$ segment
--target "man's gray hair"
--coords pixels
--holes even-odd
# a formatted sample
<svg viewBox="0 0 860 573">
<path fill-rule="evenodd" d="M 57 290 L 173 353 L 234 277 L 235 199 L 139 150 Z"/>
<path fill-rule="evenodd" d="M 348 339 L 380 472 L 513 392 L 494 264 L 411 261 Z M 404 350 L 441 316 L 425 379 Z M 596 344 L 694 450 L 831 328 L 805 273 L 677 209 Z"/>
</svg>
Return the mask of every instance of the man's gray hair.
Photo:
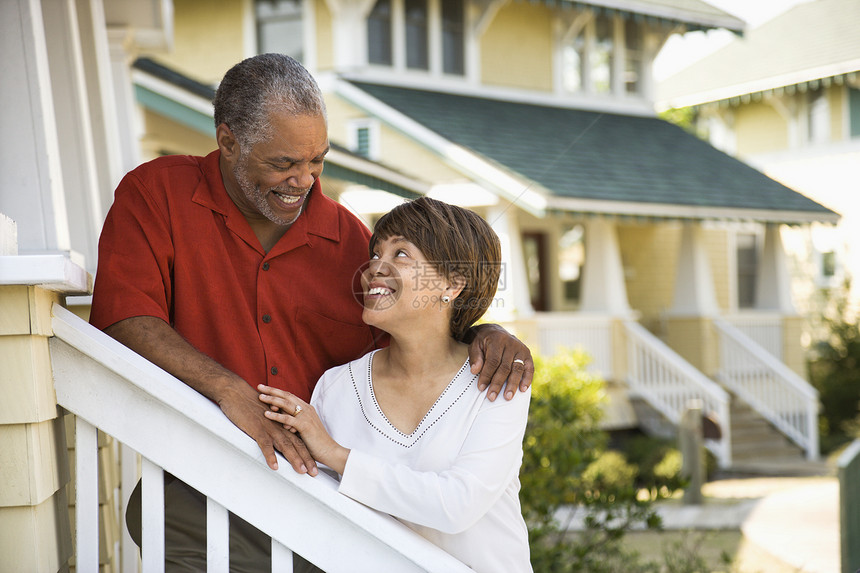
<svg viewBox="0 0 860 573">
<path fill-rule="evenodd" d="M 286 55 L 274 53 L 252 56 L 235 65 L 226 73 L 217 90 L 214 100 L 214 122 L 216 127 L 223 123 L 229 127 L 238 141 L 243 153 L 247 153 L 253 145 L 271 135 L 270 113 L 281 112 L 296 116 L 301 115 L 326 116 L 326 110 L 321 90 L 312 76 L 298 61 Z"/>
</svg>

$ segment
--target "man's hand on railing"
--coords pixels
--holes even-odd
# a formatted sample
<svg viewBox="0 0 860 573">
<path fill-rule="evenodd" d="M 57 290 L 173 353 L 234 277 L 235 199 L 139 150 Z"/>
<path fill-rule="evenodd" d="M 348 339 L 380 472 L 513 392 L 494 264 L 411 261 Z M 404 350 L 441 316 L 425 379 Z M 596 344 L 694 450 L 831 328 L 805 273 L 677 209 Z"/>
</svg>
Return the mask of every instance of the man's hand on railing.
<svg viewBox="0 0 860 573">
<path fill-rule="evenodd" d="M 280 451 L 298 473 L 317 474 L 316 464 L 299 437 L 295 436 L 279 424 L 267 419 L 264 413 L 267 407 L 259 401 L 257 392 L 244 380 L 193 347 L 166 322 L 160 318 L 148 316 L 140 316 L 122 320 L 104 329 L 107 334 L 157 365 L 218 404 L 227 417 L 238 427 L 257 442 L 270 468 L 277 469 L 275 450 Z"/>
<path fill-rule="evenodd" d="M 270 468 L 274 470 L 278 468 L 275 450 L 279 451 L 298 473 L 307 473 L 313 476 L 317 475 L 318 471 L 314 460 L 301 438 L 283 427 L 283 425 L 267 418 L 265 413 L 270 409 L 259 400 L 258 393 L 244 381 L 240 384 L 232 384 L 226 389 L 219 392 L 216 402 L 227 417 L 238 427 L 257 442 Z"/>
</svg>

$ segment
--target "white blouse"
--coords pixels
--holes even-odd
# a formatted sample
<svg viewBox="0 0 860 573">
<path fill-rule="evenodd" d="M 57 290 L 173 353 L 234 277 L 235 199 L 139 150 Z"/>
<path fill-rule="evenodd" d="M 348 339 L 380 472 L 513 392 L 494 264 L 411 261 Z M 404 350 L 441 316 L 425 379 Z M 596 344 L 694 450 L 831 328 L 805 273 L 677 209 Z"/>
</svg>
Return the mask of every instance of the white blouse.
<svg viewBox="0 0 860 573">
<path fill-rule="evenodd" d="M 327 371 L 316 385 L 311 401 L 329 432 L 338 443 L 351 450 L 339 488 L 340 492 L 366 505 L 395 516 L 411 528 L 479 572 L 494 573 L 531 571 L 527 530 L 521 511 L 518 495 L 520 487 L 518 475 L 522 459 L 522 444 L 527 420 L 530 392 L 518 392 L 510 402 L 501 397 L 492 403 L 477 388 L 476 375 L 471 374 L 468 359 L 411 434 L 404 434 L 389 422 L 376 402 L 371 374 L 374 351 L 359 359 Z"/>
</svg>

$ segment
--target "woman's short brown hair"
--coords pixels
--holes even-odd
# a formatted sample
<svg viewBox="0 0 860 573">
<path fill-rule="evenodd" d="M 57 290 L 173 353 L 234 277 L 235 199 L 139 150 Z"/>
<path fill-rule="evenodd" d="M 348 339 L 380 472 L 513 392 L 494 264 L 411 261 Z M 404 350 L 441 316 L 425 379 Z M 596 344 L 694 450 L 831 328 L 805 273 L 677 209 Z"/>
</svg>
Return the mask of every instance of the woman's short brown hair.
<svg viewBox="0 0 860 573">
<path fill-rule="evenodd" d="M 473 211 L 427 197 L 422 197 L 398 206 L 379 219 L 370 240 L 370 254 L 371 258 L 377 241 L 392 237 L 401 236 L 418 247 L 423 254 L 439 273 L 451 280 L 458 278 L 465 283 L 459 296 L 454 300 L 450 326 L 451 335 L 458 340 L 462 340 L 473 323 L 483 315 L 491 303 L 499 280 L 501 268 L 501 249 L 499 239 L 488 223 Z"/>
</svg>

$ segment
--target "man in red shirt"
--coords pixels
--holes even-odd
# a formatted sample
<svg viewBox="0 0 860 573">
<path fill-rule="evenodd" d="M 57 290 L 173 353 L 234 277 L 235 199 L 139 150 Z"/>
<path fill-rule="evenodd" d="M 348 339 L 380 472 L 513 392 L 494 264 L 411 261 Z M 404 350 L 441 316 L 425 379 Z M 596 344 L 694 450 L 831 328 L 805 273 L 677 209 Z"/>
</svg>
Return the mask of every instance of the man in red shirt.
<svg viewBox="0 0 860 573">
<path fill-rule="evenodd" d="M 100 239 L 98 267 L 91 316 L 93 324 L 217 403 L 228 418 L 257 442 L 270 468 L 277 469 L 276 450 L 282 453 L 297 472 L 317 475 L 315 463 L 298 437 L 263 416 L 266 408 L 255 389 L 260 383 L 290 391 L 306 400 L 323 371 L 361 356 L 378 344 L 373 331 L 361 321 L 362 305 L 355 297 L 357 272 L 368 259 L 369 230 L 347 210 L 321 193 L 319 178 L 329 146 L 324 103 L 317 84 L 302 66 L 285 55 L 265 54 L 238 63 L 225 76 L 214 99 L 217 150 L 205 157 L 172 156 L 157 159 L 132 170 L 119 185 Z M 492 400 L 507 382 L 506 398 L 530 384 L 533 365 L 527 347 L 497 326 L 485 326 L 477 331 L 469 356 Z M 168 511 L 167 535 L 170 540 L 171 516 Z"/>
</svg>

